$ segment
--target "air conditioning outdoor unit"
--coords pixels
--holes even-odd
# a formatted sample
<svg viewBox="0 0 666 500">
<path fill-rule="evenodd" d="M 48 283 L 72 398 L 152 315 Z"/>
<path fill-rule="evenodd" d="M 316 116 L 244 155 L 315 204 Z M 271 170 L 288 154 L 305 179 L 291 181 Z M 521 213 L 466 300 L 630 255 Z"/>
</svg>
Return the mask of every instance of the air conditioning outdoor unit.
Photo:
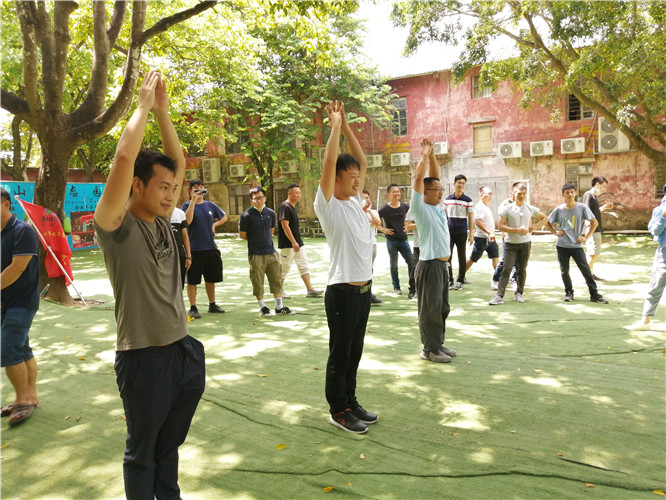
<svg viewBox="0 0 666 500">
<path fill-rule="evenodd" d="M 445 155 L 449 153 L 449 146 L 448 142 L 437 142 L 433 144 L 433 149 L 436 155 Z"/>
<path fill-rule="evenodd" d="M 203 180 L 205 184 L 215 183 L 220 182 L 222 173 L 221 174 L 220 162 L 220 158 L 204 158 L 202 162 Z"/>
<path fill-rule="evenodd" d="M 185 169 L 184 180 L 189 181 L 200 178 L 200 176 L 199 169 Z"/>
<path fill-rule="evenodd" d="M 498 147 L 499 157 L 502 158 L 518 158 L 522 156 L 522 142 L 509 142 L 507 143 L 499 143 Z"/>
<path fill-rule="evenodd" d="M 534 156 L 553 155 L 553 140 L 548 140 L 546 141 L 538 141 L 530 143 L 530 155 Z"/>
<path fill-rule="evenodd" d="M 366 157 L 367 163 L 367 167 L 370 168 L 379 168 L 383 166 L 383 156 L 380 154 L 376 154 L 372 155 L 367 155 Z"/>
<path fill-rule="evenodd" d="M 245 165 L 243 164 L 238 164 L 234 165 L 230 165 L 229 168 L 229 176 L 238 178 L 239 177 L 244 177 L 245 175 Z"/>
<path fill-rule="evenodd" d="M 598 136 L 598 153 L 615 153 L 628 151 L 630 148 L 630 142 L 626 135 L 625 135 L 609 121 L 603 117 L 599 117 Z"/>
<path fill-rule="evenodd" d="M 410 163 L 410 153 L 395 153 L 391 155 L 391 166 L 408 166 Z"/>
<path fill-rule="evenodd" d="M 580 153 L 584 153 L 586 148 L 585 144 L 586 142 L 585 137 L 575 137 L 577 138 L 561 139 L 561 153 L 566 154 Z"/>
<path fill-rule="evenodd" d="M 298 164 L 297 162 L 293 160 L 289 160 L 289 161 L 284 162 L 280 168 L 282 174 L 298 173 Z"/>
</svg>

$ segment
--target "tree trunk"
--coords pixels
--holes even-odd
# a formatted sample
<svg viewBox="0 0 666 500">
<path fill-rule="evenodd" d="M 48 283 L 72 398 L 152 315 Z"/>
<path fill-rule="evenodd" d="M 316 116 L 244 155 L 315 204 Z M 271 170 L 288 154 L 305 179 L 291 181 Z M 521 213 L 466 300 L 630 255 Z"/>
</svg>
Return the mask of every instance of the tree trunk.
<svg viewBox="0 0 666 500">
<path fill-rule="evenodd" d="M 56 124 L 51 124 L 40 138 L 42 150 L 42 163 L 35 186 L 34 203 L 48 209 L 57 214 L 60 220 L 64 220 L 64 201 L 66 193 L 67 175 L 70 160 L 75 151 L 75 147 L 66 143 L 62 138 L 65 136 L 64 129 L 60 129 Z M 40 245 L 40 289 L 44 288 L 47 284 L 51 284 L 46 297 L 57 302 L 67 305 L 76 304 L 67 288 L 64 277 L 48 278 L 44 264 L 46 253 Z"/>
</svg>

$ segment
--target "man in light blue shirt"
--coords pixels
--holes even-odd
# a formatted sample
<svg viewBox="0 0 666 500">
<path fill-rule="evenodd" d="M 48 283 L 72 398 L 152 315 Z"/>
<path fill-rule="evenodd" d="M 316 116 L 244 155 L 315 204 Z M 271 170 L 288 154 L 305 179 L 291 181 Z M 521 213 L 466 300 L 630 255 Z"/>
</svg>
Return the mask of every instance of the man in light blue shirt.
<svg viewBox="0 0 666 500">
<path fill-rule="evenodd" d="M 450 237 L 446 213 L 441 204 L 443 189 L 438 177 L 439 171 L 431 141 L 423 138 L 422 145 L 422 156 L 413 174 L 412 185 L 411 212 L 419 230 L 420 247 L 420 255 L 415 271 L 415 275 L 418 303 L 419 328 L 423 349 L 419 358 L 433 362 L 448 363 L 457 353 L 444 345 L 445 333 L 445 323 L 450 311 L 447 262 L 450 257 Z"/>
<path fill-rule="evenodd" d="M 571 184 L 565 184 L 562 188 L 562 193 L 565 203 L 556 207 L 550 215 L 546 226 L 552 233 L 558 236 L 556 247 L 565 293 L 564 302 L 571 302 L 574 298 L 574 292 L 572 282 L 569 273 L 569 262 L 572 257 L 586 281 L 592 302 L 602 303 L 606 304 L 609 301 L 599 294 L 596 283 L 586 259 L 582 244 L 594 234 L 598 222 L 591 210 L 586 205 L 576 202 L 576 188 Z M 589 228 L 585 234 L 585 221 L 589 221 Z"/>
</svg>

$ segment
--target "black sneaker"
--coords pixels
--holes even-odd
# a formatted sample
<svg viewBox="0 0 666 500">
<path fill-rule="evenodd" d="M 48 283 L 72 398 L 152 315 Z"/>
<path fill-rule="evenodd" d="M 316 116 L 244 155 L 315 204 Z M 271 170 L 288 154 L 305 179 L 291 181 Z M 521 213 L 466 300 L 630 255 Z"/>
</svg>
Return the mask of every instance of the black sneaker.
<svg viewBox="0 0 666 500">
<path fill-rule="evenodd" d="M 564 299 L 565 302 L 571 302 L 574 300 L 573 295 L 573 293 L 566 293 Z"/>
<path fill-rule="evenodd" d="M 410 291 L 407 297 L 408 299 L 412 299 L 416 297 L 417 295 L 415 291 L 412 291 L 411 293 Z"/>
<path fill-rule="evenodd" d="M 209 304 L 208 312 L 211 313 L 225 313 L 225 310 L 219 307 L 217 304 L 213 303 L 214 304 Z"/>
<path fill-rule="evenodd" d="M 379 299 L 373 294 L 371 298 L 371 304 L 378 304 L 382 303 L 382 300 Z"/>
<path fill-rule="evenodd" d="M 367 426 L 352 413 L 351 409 L 348 408 L 342 412 L 332 415 L 329 420 L 331 424 L 339 428 L 348 432 L 359 434 L 367 432 Z"/>
<path fill-rule="evenodd" d="M 598 296 L 591 298 L 590 301 L 592 302 L 604 304 L 608 304 L 609 302 L 608 300 L 601 295 L 598 295 Z"/>
<path fill-rule="evenodd" d="M 272 314 L 269 308 L 265 306 L 260 309 L 261 315 L 266 317 L 268 316 L 272 316 Z"/>
<path fill-rule="evenodd" d="M 200 319 L 201 317 L 200 312 L 199 314 L 197 306 L 193 305 L 190 309 L 187 315 L 194 319 Z"/>
<path fill-rule="evenodd" d="M 372 424 L 378 421 L 378 415 L 373 413 L 366 410 L 361 406 L 352 409 L 351 411 L 353 415 L 361 421 L 366 424 Z"/>
<path fill-rule="evenodd" d="M 288 307 L 284 306 L 284 307 L 275 309 L 275 314 L 282 315 L 287 315 L 292 314 L 292 313 Z"/>
</svg>

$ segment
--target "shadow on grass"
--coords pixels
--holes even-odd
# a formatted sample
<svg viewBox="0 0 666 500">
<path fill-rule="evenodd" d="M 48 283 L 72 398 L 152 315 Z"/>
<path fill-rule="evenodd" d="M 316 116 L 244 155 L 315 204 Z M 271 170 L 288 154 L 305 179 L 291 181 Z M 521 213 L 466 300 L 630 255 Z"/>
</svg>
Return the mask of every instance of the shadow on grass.
<svg viewBox="0 0 666 500">
<path fill-rule="evenodd" d="M 490 307 L 489 262 L 479 262 L 468 274 L 472 284 L 451 295 L 452 312 L 447 323 L 447 345 L 459 353 L 447 366 L 419 360 L 420 347 L 415 300 L 385 294 L 391 287 L 385 246 L 380 243 L 373 290 L 385 301 L 371 310 L 357 392 L 362 404 L 381 416 L 363 437 L 342 432 L 327 423 L 327 407 L 323 394 L 328 338 L 323 299 L 306 299 L 301 279 L 292 272 L 285 287 L 294 298 L 287 303 L 298 314 L 286 317 L 261 318 L 251 293 L 244 244 L 228 238 L 220 241 L 225 264 L 225 282 L 217 287 L 218 301 L 229 311 L 223 315 L 209 315 L 188 324 L 190 333 L 205 344 L 207 356 L 207 387 L 185 444 L 181 448 L 181 485 L 185 498 L 313 498 L 331 486 L 336 493 L 357 497 L 434 498 L 445 492 L 450 497 L 583 497 L 593 492 L 601 496 L 630 497 L 664 487 L 664 332 L 628 332 L 622 328 L 639 315 L 653 251 L 622 237 L 607 246 L 598 266 L 615 280 L 599 285 L 612 304 L 590 304 L 583 280 L 573 268 L 576 302 L 564 304 L 553 241 L 545 237 L 534 244 L 523 305 L 509 300 L 500 307 Z M 121 498 L 125 424 L 113 372 L 115 329 L 110 291 L 98 250 L 74 254 L 75 278 L 110 303 L 83 311 L 44 303 L 31 332 L 40 369 L 39 390 L 42 403 L 28 424 L 2 433 L 3 497 Z M 320 288 L 326 282 L 328 253 L 323 239 L 307 241 L 313 285 Z M 2 388 L 6 398 L 11 389 L 5 378 Z"/>
</svg>

